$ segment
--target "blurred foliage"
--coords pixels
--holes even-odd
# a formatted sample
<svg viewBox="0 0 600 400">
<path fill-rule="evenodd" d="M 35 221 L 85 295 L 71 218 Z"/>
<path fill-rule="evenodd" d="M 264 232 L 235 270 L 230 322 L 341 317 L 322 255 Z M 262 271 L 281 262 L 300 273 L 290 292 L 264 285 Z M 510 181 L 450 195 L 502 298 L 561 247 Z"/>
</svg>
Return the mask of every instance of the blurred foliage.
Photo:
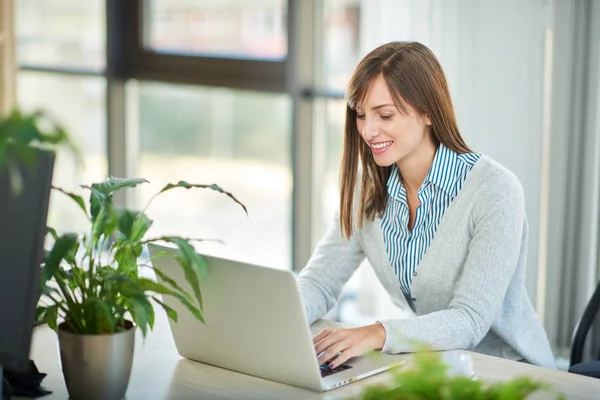
<svg viewBox="0 0 600 400">
<path fill-rule="evenodd" d="M 488 384 L 480 380 L 462 376 L 450 376 L 449 367 L 444 361 L 440 352 L 427 351 L 420 349 L 413 357 L 408 364 L 395 367 L 391 371 L 393 377 L 391 384 L 374 385 L 368 386 L 358 399 L 365 400 L 522 400 L 539 391 L 545 391 L 546 398 L 564 399 L 564 395 L 554 393 L 549 385 L 532 379 L 528 377 L 520 377 L 507 381 Z"/>
</svg>

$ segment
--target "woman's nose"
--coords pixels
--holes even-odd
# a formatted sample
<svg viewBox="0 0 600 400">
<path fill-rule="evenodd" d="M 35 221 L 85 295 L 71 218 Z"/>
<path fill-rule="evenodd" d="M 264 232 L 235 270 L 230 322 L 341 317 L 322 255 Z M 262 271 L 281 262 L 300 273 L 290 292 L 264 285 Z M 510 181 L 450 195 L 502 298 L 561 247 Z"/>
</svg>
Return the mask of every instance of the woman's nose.
<svg viewBox="0 0 600 400">
<path fill-rule="evenodd" d="M 372 123 L 368 123 L 365 121 L 362 127 L 362 135 L 365 140 L 369 141 L 379 135 L 379 131 L 377 127 Z"/>
</svg>

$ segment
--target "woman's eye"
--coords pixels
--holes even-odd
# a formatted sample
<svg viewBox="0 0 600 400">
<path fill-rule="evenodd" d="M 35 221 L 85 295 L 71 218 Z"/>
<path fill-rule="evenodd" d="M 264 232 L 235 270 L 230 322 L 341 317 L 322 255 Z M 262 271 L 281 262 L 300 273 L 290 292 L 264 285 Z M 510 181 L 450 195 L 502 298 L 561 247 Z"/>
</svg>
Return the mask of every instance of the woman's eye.
<svg viewBox="0 0 600 400">
<path fill-rule="evenodd" d="M 380 118 L 385 121 L 391 120 L 392 119 L 392 115 L 381 115 Z"/>
<path fill-rule="evenodd" d="M 363 120 L 365 119 L 365 115 L 363 114 L 357 114 L 356 117 L 358 119 Z"/>
</svg>

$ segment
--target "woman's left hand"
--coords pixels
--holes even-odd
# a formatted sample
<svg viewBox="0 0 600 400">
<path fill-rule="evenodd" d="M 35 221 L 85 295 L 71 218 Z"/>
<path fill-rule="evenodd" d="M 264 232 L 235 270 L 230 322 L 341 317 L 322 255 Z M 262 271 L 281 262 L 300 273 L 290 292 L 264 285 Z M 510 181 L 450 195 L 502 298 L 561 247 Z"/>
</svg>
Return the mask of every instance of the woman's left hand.
<svg viewBox="0 0 600 400">
<path fill-rule="evenodd" d="M 316 354 L 319 355 L 318 360 L 320 366 L 329 361 L 330 368 L 335 368 L 353 357 L 359 356 L 373 350 L 378 350 L 382 349 L 385 342 L 386 334 L 383 325 L 378 323 L 357 328 L 341 329 L 324 329 L 318 335 L 313 338 Z"/>
</svg>

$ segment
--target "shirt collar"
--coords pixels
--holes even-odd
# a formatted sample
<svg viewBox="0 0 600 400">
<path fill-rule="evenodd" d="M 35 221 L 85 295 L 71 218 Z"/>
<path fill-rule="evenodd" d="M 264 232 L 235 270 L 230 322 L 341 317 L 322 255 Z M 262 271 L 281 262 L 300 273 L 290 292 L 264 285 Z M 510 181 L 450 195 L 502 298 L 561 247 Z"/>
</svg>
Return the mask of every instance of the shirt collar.
<svg viewBox="0 0 600 400">
<path fill-rule="evenodd" d="M 437 150 L 431 167 L 425 179 L 425 182 L 431 182 L 450 195 L 452 195 L 455 189 L 456 173 L 458 159 L 458 155 L 453 151 L 442 144 L 440 144 Z"/>
<path fill-rule="evenodd" d="M 434 184 L 449 195 L 453 195 L 455 187 L 457 173 L 456 172 L 458 159 L 458 155 L 453 151 L 442 144 L 440 144 L 437 150 L 431 167 L 422 186 L 423 189 L 428 182 Z M 387 190 L 389 195 L 395 198 L 406 202 L 406 191 L 402 182 L 400 172 L 396 164 L 392 164 L 390 174 L 387 183 Z"/>
<path fill-rule="evenodd" d="M 406 191 L 402 182 L 399 170 L 396 164 L 392 164 L 390 174 L 387 183 L 387 191 L 390 196 L 402 201 L 406 202 Z"/>
</svg>

